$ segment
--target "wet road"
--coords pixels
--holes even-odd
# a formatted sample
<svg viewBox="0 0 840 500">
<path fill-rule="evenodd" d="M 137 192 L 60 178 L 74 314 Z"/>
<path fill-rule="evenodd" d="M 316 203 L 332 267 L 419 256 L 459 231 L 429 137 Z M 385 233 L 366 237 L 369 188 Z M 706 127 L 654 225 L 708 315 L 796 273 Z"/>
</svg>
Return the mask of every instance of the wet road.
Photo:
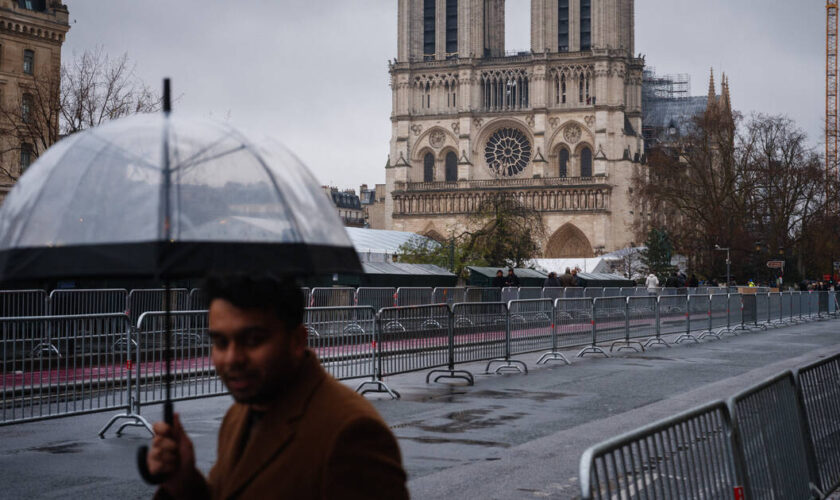
<svg viewBox="0 0 840 500">
<path fill-rule="evenodd" d="M 601 440 L 714 399 L 723 398 L 776 373 L 840 351 L 840 321 L 826 321 L 668 348 L 658 347 L 646 353 L 625 352 L 608 359 L 594 357 L 575 359 L 572 367 L 558 363 L 537 367 L 538 354 L 516 357 L 528 363 L 529 374 L 483 375 L 484 363 L 458 365 L 476 374 L 475 386 L 425 384 L 425 372 L 389 377 L 387 383 L 402 393 L 403 400 L 375 399 L 374 403 L 400 440 L 413 498 L 573 498 L 578 495 L 578 462 L 583 449 Z M 123 438 L 98 439 L 95 435 L 111 414 L 101 413 L 71 418 L 0 427 L 0 498 L 148 498 L 153 490 L 139 481 L 134 465 L 134 449 L 145 442 L 144 430 L 130 429 Z M 200 468 L 207 470 L 214 459 L 216 431 L 229 400 L 223 397 L 176 404 L 196 445 Z M 157 406 L 143 409 L 146 415 L 160 415 Z"/>
</svg>

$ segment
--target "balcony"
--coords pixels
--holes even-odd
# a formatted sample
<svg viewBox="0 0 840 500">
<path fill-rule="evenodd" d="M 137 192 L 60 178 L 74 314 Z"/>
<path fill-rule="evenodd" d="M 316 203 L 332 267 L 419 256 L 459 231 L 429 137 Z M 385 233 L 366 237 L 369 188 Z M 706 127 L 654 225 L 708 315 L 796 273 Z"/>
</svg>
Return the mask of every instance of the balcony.
<svg viewBox="0 0 840 500">
<path fill-rule="evenodd" d="M 450 182 L 441 181 L 437 182 L 421 182 L 395 183 L 395 192 L 426 192 L 472 190 L 485 190 L 494 189 L 513 190 L 525 188 L 554 187 L 582 187 L 602 185 L 606 185 L 606 177 L 564 177 L 497 179 L 473 180 Z"/>
</svg>

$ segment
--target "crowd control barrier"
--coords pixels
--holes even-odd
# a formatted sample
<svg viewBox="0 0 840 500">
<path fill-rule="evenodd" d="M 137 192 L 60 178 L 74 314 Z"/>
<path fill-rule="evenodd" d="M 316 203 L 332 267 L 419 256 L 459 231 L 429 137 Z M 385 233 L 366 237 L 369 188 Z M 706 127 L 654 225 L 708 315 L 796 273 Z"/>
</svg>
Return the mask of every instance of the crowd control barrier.
<svg viewBox="0 0 840 500">
<path fill-rule="evenodd" d="M 361 287 L 356 290 L 355 299 L 355 305 L 360 306 L 368 306 L 372 307 L 377 311 L 384 308 L 396 306 L 396 288 L 390 287 Z"/>
<path fill-rule="evenodd" d="M 346 287 L 318 288 L 316 287 L 311 290 L 310 294 L 309 307 L 345 307 L 354 305 L 355 301 L 355 295 L 356 291 L 354 288 Z"/>
<path fill-rule="evenodd" d="M 434 304 L 447 304 L 451 305 L 457 303 L 466 302 L 465 295 L 466 287 L 438 287 L 433 290 L 432 300 Z"/>
<path fill-rule="evenodd" d="M 166 289 L 133 289 L 128 293 L 126 311 L 132 324 L 136 324 L 139 318 L 143 313 L 153 311 L 162 311 L 166 310 Z M 189 303 L 189 293 L 188 289 L 174 288 L 170 290 L 170 310 L 174 311 L 187 310 Z"/>
<path fill-rule="evenodd" d="M 21 317 L 42 316 L 46 315 L 47 307 L 47 293 L 43 290 L 7 290 L 5 291 L 0 291 L 0 317 Z"/>
<path fill-rule="evenodd" d="M 49 294 L 47 314 L 53 316 L 125 313 L 128 291 L 124 289 L 56 289 Z"/>
</svg>

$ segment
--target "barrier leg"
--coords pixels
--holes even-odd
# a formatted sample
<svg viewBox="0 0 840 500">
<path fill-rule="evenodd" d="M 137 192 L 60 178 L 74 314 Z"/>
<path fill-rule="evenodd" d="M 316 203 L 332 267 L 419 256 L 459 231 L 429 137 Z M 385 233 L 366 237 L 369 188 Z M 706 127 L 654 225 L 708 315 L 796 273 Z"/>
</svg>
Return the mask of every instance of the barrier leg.
<svg viewBox="0 0 840 500">
<path fill-rule="evenodd" d="M 543 354 L 537 362 L 537 365 L 546 364 L 550 361 L 562 361 L 568 365 L 571 365 L 571 363 L 564 354 L 558 351 L 557 344 L 556 319 L 556 301 L 552 310 L 552 347 L 550 351 Z"/>
<path fill-rule="evenodd" d="M 127 340 L 125 344 L 127 351 L 127 359 L 132 360 L 131 349 L 133 344 L 136 348 L 136 360 L 135 362 L 137 391 L 137 399 L 132 392 L 132 381 L 133 375 L 129 372 L 127 387 L 127 395 L 128 403 L 123 413 L 112 416 L 102 429 L 98 432 L 99 439 L 104 439 L 107 432 L 113 425 L 122 420 L 129 420 L 120 425 L 115 433 L 118 437 L 122 435 L 123 430 L 127 427 L 143 427 L 154 437 L 154 433 L 152 427 L 149 421 L 140 415 L 139 390 L 140 350 L 139 344 L 131 339 L 132 328 L 126 333 Z"/>
<path fill-rule="evenodd" d="M 656 308 L 656 314 L 655 318 L 656 328 L 656 333 L 655 337 L 647 340 L 644 345 L 645 349 L 655 345 L 664 345 L 669 348 L 671 347 L 661 336 L 661 326 L 660 303 L 657 297 Z"/>
<path fill-rule="evenodd" d="M 677 338 L 674 342 L 675 344 L 679 344 L 683 342 L 688 340 L 692 340 L 696 343 L 699 343 L 699 340 L 695 336 L 691 334 L 690 325 L 690 312 L 686 311 L 686 331 Z M 691 306 L 687 305 L 687 309 Z"/>
<path fill-rule="evenodd" d="M 489 375 L 491 366 L 495 363 L 502 363 L 493 371 L 497 374 L 508 372 L 516 372 L 526 374 L 528 373 L 527 365 L 522 361 L 510 359 L 510 343 L 511 339 L 510 316 L 508 311 L 506 322 L 505 347 L 505 358 L 490 359 L 485 369 L 485 373 Z"/>
<path fill-rule="evenodd" d="M 400 393 L 392 389 L 383 381 L 382 372 L 382 355 L 381 318 L 377 318 L 376 324 L 378 328 L 374 331 L 374 340 L 376 344 L 376 348 L 374 349 L 372 362 L 376 368 L 370 380 L 362 383 L 356 388 L 356 392 L 362 395 L 370 393 L 386 393 L 390 395 L 392 399 L 401 399 Z"/>
<path fill-rule="evenodd" d="M 598 346 L 597 345 L 595 312 L 594 307 L 594 303 L 593 301 L 592 316 L 591 324 L 592 328 L 592 343 L 588 346 L 579 352 L 576 357 L 581 358 L 588 354 L 602 354 L 606 359 L 610 357 L 608 353 Z"/>
<path fill-rule="evenodd" d="M 450 308 L 448 331 L 448 365 L 446 369 L 434 369 L 427 373 L 426 379 L 426 383 L 429 384 L 433 375 L 438 374 L 434 379 L 435 384 L 441 380 L 465 380 L 469 386 L 474 385 L 474 378 L 471 372 L 464 370 L 455 370 L 454 347 L 454 315 Z"/>
</svg>

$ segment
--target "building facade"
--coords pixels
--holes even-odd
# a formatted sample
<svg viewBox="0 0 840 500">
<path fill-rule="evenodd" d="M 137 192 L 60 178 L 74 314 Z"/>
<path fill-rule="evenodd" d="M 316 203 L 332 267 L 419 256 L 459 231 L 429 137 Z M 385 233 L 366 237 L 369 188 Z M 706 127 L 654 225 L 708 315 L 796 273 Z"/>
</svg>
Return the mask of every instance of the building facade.
<svg viewBox="0 0 840 500">
<path fill-rule="evenodd" d="M 353 189 L 340 190 L 336 187 L 322 186 L 322 188 L 329 197 L 337 209 L 338 214 L 345 226 L 350 227 L 366 227 L 366 223 L 365 212 L 360 199 Z"/>
<path fill-rule="evenodd" d="M 60 0 L 0 0 L 0 126 L 4 132 L 0 136 L 0 201 L 4 198 L 17 179 L 35 158 L 58 139 L 58 111 L 46 113 L 39 112 L 47 108 L 55 110 L 60 90 L 61 48 L 70 27 L 68 9 Z"/>
<path fill-rule="evenodd" d="M 398 56 L 390 65 L 392 95 L 392 136 L 386 174 L 384 228 L 415 232 L 437 238 L 460 232 L 467 215 L 494 192 L 507 191 L 542 213 L 549 235 L 543 249 L 545 257 L 586 257 L 628 246 L 635 240 L 633 232 L 634 212 L 631 181 L 636 170 L 643 168 L 642 110 L 641 95 L 644 60 L 634 57 L 634 0 L 531 0 L 531 51 L 510 54 L 504 51 L 504 0 L 398 0 Z"/>
</svg>

